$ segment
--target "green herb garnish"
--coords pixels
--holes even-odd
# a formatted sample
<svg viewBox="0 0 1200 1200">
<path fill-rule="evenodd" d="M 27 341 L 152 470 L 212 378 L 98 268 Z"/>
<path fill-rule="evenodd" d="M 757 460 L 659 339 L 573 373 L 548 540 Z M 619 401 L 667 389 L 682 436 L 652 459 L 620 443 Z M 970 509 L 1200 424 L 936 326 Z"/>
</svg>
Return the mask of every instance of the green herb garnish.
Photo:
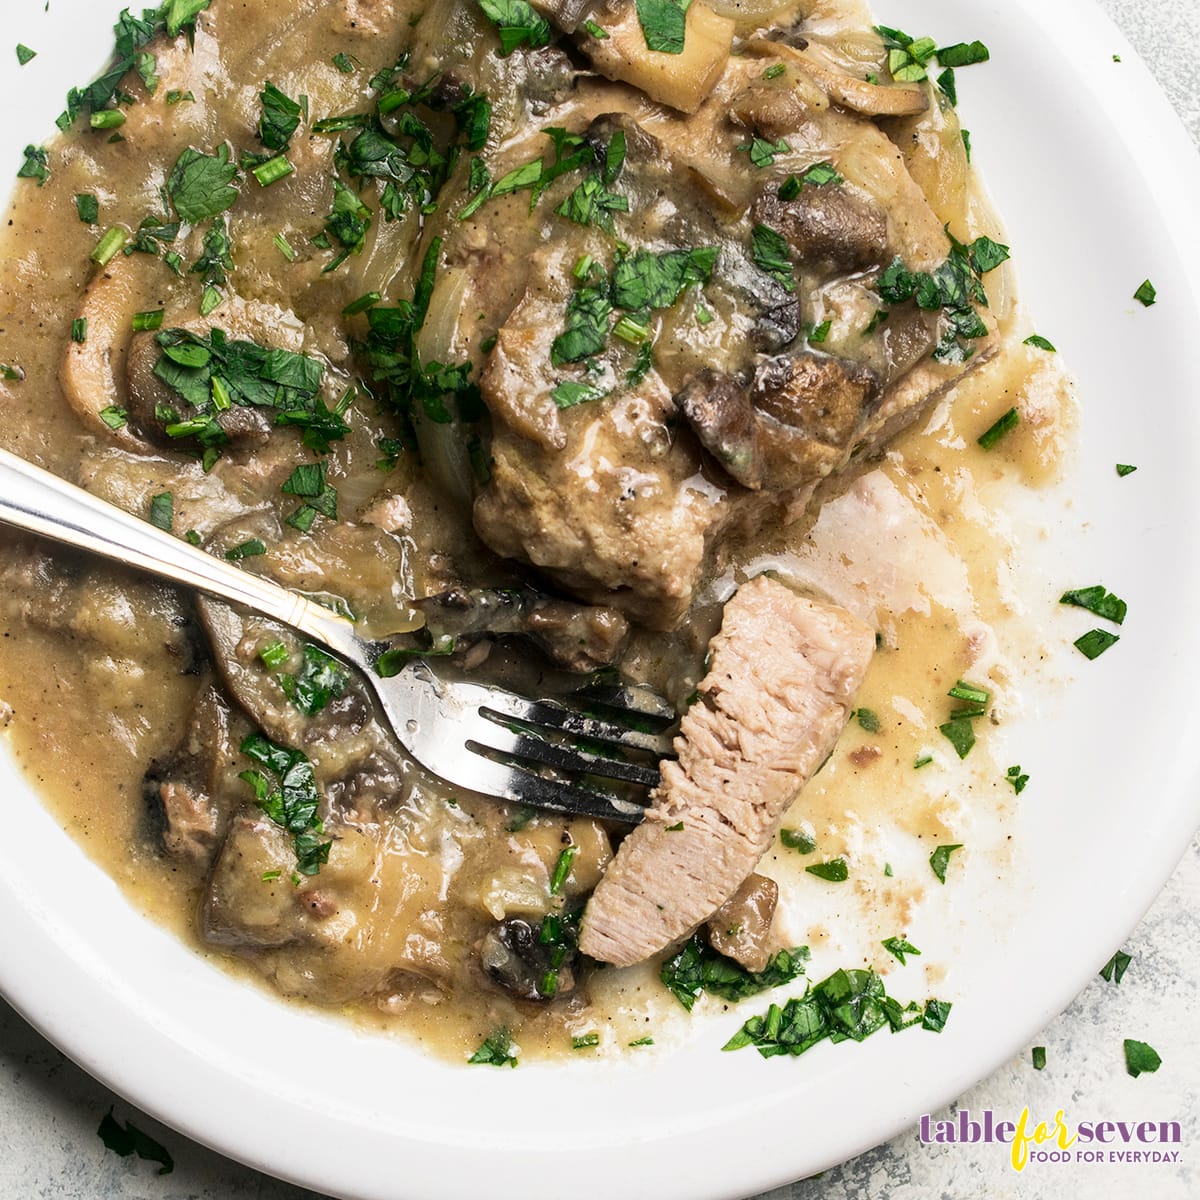
<svg viewBox="0 0 1200 1200">
<path fill-rule="evenodd" d="M 1095 659 L 1120 640 L 1118 636 L 1102 629 L 1093 629 L 1075 640 L 1074 644 L 1084 656 L 1090 660 Z"/>
<path fill-rule="evenodd" d="M 1102 618 L 1110 620 L 1119 625 L 1123 623 L 1127 612 L 1127 603 L 1109 592 L 1101 584 L 1088 587 L 1068 590 L 1060 598 L 1060 603 L 1083 608 Z"/>
<path fill-rule="evenodd" d="M 584 1049 L 598 1046 L 600 1041 L 600 1036 L 598 1032 L 590 1032 L 586 1034 L 573 1036 L 571 1040 L 571 1047 L 575 1050 Z"/>
<path fill-rule="evenodd" d="M 166 188 L 176 212 L 182 221 L 195 224 L 224 212 L 236 202 L 239 192 L 233 182 L 237 174 L 237 166 L 231 161 L 229 145 L 219 147 L 217 155 L 206 155 L 190 147 L 182 152 L 168 176 Z"/>
<path fill-rule="evenodd" d="M 751 973 L 735 961 L 718 953 L 701 935 L 696 934 L 660 968 L 660 979 L 686 1010 L 691 1011 L 702 990 L 726 1000 L 735 1001 L 790 982 L 802 973 L 809 954 L 807 947 L 796 947 L 778 952 L 761 972 Z"/>
<path fill-rule="evenodd" d="M 323 825 L 317 815 L 320 801 L 311 762 L 301 751 L 277 745 L 258 732 L 246 736 L 239 750 L 266 771 L 249 769 L 240 773 L 239 778 L 248 783 L 254 791 L 256 804 L 271 820 L 293 835 L 293 847 L 296 857 L 296 872 L 306 876 L 315 876 L 328 859 L 332 840 L 320 841 Z"/>
<path fill-rule="evenodd" d="M 1041 335 L 1034 333 L 1025 339 L 1023 344 L 1032 346 L 1047 352 L 1052 353 L 1056 352 L 1056 347 L 1047 339 Z"/>
<path fill-rule="evenodd" d="M 1116 464 L 1116 472 L 1118 476 L 1122 478 L 1132 473 L 1137 470 L 1136 466 L 1128 464 Z"/>
<path fill-rule="evenodd" d="M 482 1064 L 500 1067 L 509 1066 L 515 1068 L 518 1063 L 510 1032 L 506 1027 L 500 1027 L 492 1032 L 481 1045 L 467 1060 L 469 1064 Z"/>
<path fill-rule="evenodd" d="M 1013 788 L 1016 795 L 1021 794 L 1029 781 L 1029 775 L 1022 773 L 1019 765 L 1009 766 L 1005 774 L 1005 779 Z"/>
<path fill-rule="evenodd" d="M 49 177 L 49 153 L 44 149 L 31 144 L 26 146 L 23 152 L 24 160 L 17 173 L 17 178 L 30 178 L 35 180 L 40 188 Z"/>
<path fill-rule="evenodd" d="M 1000 417 L 981 435 L 977 439 L 978 445 L 985 450 L 990 450 L 1004 437 L 1020 424 L 1020 415 L 1017 407 L 1012 407 Z"/>
<path fill-rule="evenodd" d="M 290 702 L 303 714 L 310 717 L 317 715 L 335 698 L 342 694 L 349 682 L 349 673 L 338 661 L 314 645 L 304 644 L 302 668 L 296 675 L 280 675 L 278 682 Z"/>
<path fill-rule="evenodd" d="M 946 871 L 953 853 L 963 848 L 962 844 L 938 845 L 929 859 L 931 870 L 940 883 L 945 884 Z"/>
<path fill-rule="evenodd" d="M 764 224 L 757 224 L 752 228 L 751 243 L 752 258 L 758 268 L 775 279 L 789 292 L 795 292 L 796 286 L 788 244 L 781 234 Z"/>
<path fill-rule="evenodd" d="M 1034 1046 L 1031 1051 L 1031 1060 L 1033 1069 L 1040 1071 L 1044 1069 L 1046 1065 L 1046 1048 L 1043 1046 Z"/>
<path fill-rule="evenodd" d="M 549 889 L 550 895 L 558 895 L 561 891 L 570 875 L 573 863 L 579 851 L 579 846 L 572 845 L 564 848 L 559 855 L 550 879 Z"/>
<path fill-rule="evenodd" d="M 832 882 L 842 882 L 847 880 L 849 875 L 847 863 L 843 857 L 840 857 L 806 866 L 805 871 L 821 879 Z"/>
<path fill-rule="evenodd" d="M 114 1118 L 112 1107 L 102 1119 L 97 1130 L 97 1134 L 105 1147 L 123 1158 L 135 1155 L 140 1159 L 160 1164 L 157 1174 L 162 1175 L 170 1174 L 174 1167 L 173 1158 L 163 1145 L 127 1120 L 123 1125 Z"/>
<path fill-rule="evenodd" d="M 18 43 L 16 47 L 16 54 L 19 65 L 24 66 L 37 56 L 37 52 L 28 47 L 23 44 Z"/>
<path fill-rule="evenodd" d="M 524 46 L 534 49 L 548 45 L 552 39 L 553 31 L 548 21 L 543 17 L 525 0 L 478 0 L 480 8 L 497 29 L 501 45 L 501 56 L 506 57 L 519 47 Z"/>
<path fill-rule="evenodd" d="M 773 165 L 777 155 L 790 152 L 791 148 L 782 138 L 774 142 L 756 135 L 750 141 L 739 145 L 736 150 L 748 152 L 751 163 L 758 168 L 763 168 Z"/>
<path fill-rule="evenodd" d="M 1127 1071 L 1131 1077 L 1136 1078 L 1143 1073 L 1155 1073 L 1159 1068 L 1162 1061 L 1157 1052 L 1147 1043 L 1131 1039 L 1125 1039 L 1123 1044 Z"/>
<path fill-rule="evenodd" d="M 1149 279 L 1146 279 L 1136 290 L 1133 298 L 1139 301 L 1143 306 L 1148 307 L 1152 306 L 1156 301 L 1157 293 L 1155 288 Z"/>
<path fill-rule="evenodd" d="M 152 525 L 162 530 L 170 532 L 173 526 L 174 513 L 173 504 L 173 494 L 169 491 L 152 496 L 149 513 L 149 520 Z"/>
<path fill-rule="evenodd" d="M 686 12 L 692 0 L 636 0 L 636 10 L 648 50 L 677 55 L 681 54 L 684 48 L 686 25 Z"/>
<path fill-rule="evenodd" d="M 881 943 L 902 965 L 906 965 L 906 955 L 910 954 L 920 956 L 921 951 L 903 938 L 894 936 L 886 939 Z"/>
<path fill-rule="evenodd" d="M 303 110 L 300 103 L 290 98 L 268 80 L 259 96 L 262 108 L 257 130 L 259 139 L 268 149 L 281 153 L 287 150 L 291 138 L 299 126 Z"/>
<path fill-rule="evenodd" d="M 1107 982 L 1111 982 L 1119 985 L 1132 959 L 1130 955 L 1122 950 L 1118 950 L 1110 959 L 1100 971 L 1099 975 Z"/>
<path fill-rule="evenodd" d="M 780 828 L 780 840 L 783 846 L 790 849 L 794 849 L 803 854 L 809 854 L 816 850 L 817 842 L 813 837 L 803 830 L 786 828 Z"/>
</svg>

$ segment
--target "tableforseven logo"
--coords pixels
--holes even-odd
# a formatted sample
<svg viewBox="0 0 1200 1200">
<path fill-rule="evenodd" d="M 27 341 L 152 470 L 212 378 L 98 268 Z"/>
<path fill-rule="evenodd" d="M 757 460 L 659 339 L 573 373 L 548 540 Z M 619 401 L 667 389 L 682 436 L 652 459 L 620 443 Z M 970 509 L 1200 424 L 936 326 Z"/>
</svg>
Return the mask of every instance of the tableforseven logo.
<svg viewBox="0 0 1200 1200">
<path fill-rule="evenodd" d="M 1181 1127 L 1179 1121 L 1081 1121 L 1073 1125 L 1067 1121 L 1063 1109 L 1057 1110 L 1050 1121 L 1035 1121 L 1026 1105 L 1014 1120 L 998 1119 L 992 1110 L 984 1109 L 975 1120 L 968 1109 L 961 1109 L 950 1119 L 936 1121 L 928 1114 L 922 1116 L 919 1125 L 920 1140 L 925 1145 L 995 1143 L 1011 1146 L 1010 1165 L 1017 1172 L 1023 1171 L 1029 1162 L 1117 1162 L 1141 1164 L 1179 1162 L 1180 1150 L 1168 1148 L 1181 1143 Z"/>
</svg>

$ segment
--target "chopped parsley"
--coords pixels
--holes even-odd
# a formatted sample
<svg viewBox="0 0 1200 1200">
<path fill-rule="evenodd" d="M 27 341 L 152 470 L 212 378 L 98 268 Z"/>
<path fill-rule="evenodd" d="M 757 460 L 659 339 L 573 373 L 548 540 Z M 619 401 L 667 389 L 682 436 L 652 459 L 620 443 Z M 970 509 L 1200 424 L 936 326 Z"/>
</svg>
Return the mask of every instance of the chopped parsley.
<svg viewBox="0 0 1200 1200">
<path fill-rule="evenodd" d="M 226 211 L 236 202 L 239 192 L 233 182 L 237 174 L 237 166 L 231 160 L 231 152 L 228 145 L 222 145 L 216 155 L 206 155 L 189 146 L 181 153 L 168 177 L 166 188 L 176 212 L 182 221 L 195 224 Z"/>
<path fill-rule="evenodd" d="M 1122 478 L 1136 471 L 1137 467 L 1130 464 L 1122 464 L 1118 463 L 1115 468 L 1118 476 Z"/>
<path fill-rule="evenodd" d="M 1123 950 L 1118 950 L 1098 973 L 1105 981 L 1119 985 L 1132 960 L 1131 956 Z"/>
<path fill-rule="evenodd" d="M 30 144 L 26 146 L 23 152 L 24 160 L 17 173 L 17 177 L 35 179 L 40 188 L 49 177 L 49 155 L 45 149 Z"/>
<path fill-rule="evenodd" d="M 787 828 L 780 828 L 780 840 L 783 846 L 790 849 L 794 849 L 803 854 L 809 854 L 816 850 L 817 841 L 809 834 L 803 830 Z"/>
<path fill-rule="evenodd" d="M 794 200 L 800 193 L 804 185 L 825 186 L 841 184 L 845 181 L 830 161 L 823 161 L 809 167 L 801 176 L 790 174 L 777 191 L 779 199 L 786 201 Z"/>
<path fill-rule="evenodd" d="M 600 1039 L 599 1033 L 594 1031 L 581 1035 L 576 1035 L 571 1038 L 571 1046 L 573 1050 L 585 1049 L 595 1047 L 599 1045 Z"/>
<path fill-rule="evenodd" d="M 1060 598 L 1060 603 L 1083 608 L 1095 615 L 1121 626 L 1127 614 L 1127 603 L 1109 592 L 1101 584 L 1083 588 L 1067 590 Z"/>
<path fill-rule="evenodd" d="M 81 222 L 89 224 L 97 223 L 99 216 L 99 203 L 97 198 L 94 194 L 87 193 L 75 195 L 75 202 L 78 216 Z"/>
<path fill-rule="evenodd" d="M 272 82 L 267 81 L 260 95 L 262 109 L 257 130 L 259 139 L 266 148 L 282 153 L 287 150 L 291 137 L 299 126 L 303 110 L 301 103 L 291 99 Z"/>
<path fill-rule="evenodd" d="M 643 1037 L 629 1042 L 628 1046 L 632 1048 L 655 1045 L 653 1037 L 649 1036 L 643 1036 Z"/>
<path fill-rule="evenodd" d="M 852 715 L 864 731 L 870 733 L 878 733 L 882 727 L 879 717 L 873 710 L 866 708 L 858 708 Z"/>
<path fill-rule="evenodd" d="M 811 344 L 822 344 L 826 341 L 832 326 L 832 319 L 827 319 L 810 328 L 807 333 L 807 341 Z"/>
<path fill-rule="evenodd" d="M 1022 793 L 1029 781 L 1029 774 L 1022 773 L 1020 765 L 1009 766 L 1005 774 L 1005 779 L 1013 788 L 1014 792 L 1018 795 Z"/>
<path fill-rule="evenodd" d="M 566 409 L 581 403 L 600 398 L 606 394 L 603 389 L 598 388 L 575 381 L 561 381 L 552 390 L 550 395 L 559 409 Z"/>
<path fill-rule="evenodd" d="M 607 340 L 608 320 L 612 308 L 607 281 L 597 284 L 588 284 L 575 290 L 568 303 L 564 330 L 554 339 L 551 349 L 551 361 L 556 366 L 580 361 L 602 351 Z"/>
<path fill-rule="evenodd" d="M 979 686 L 960 680 L 948 692 L 949 697 L 964 702 L 951 711 L 950 720 L 939 726 L 939 730 L 951 743 L 960 759 L 964 759 L 975 744 L 975 736 L 972 721 L 985 715 L 990 699 L 990 693 Z"/>
<path fill-rule="evenodd" d="M 881 37 L 888 52 L 888 69 L 896 82 L 918 82 L 927 78 L 927 66 L 937 51 L 936 42 L 930 37 L 915 38 L 902 31 L 884 26 L 876 26 L 875 30 Z"/>
<path fill-rule="evenodd" d="M 749 142 L 741 144 L 736 148 L 740 151 L 747 151 L 752 164 L 758 168 L 763 168 L 773 165 L 777 155 L 790 152 L 791 148 L 782 138 L 774 142 L 756 135 Z"/>
<path fill-rule="evenodd" d="M 16 54 L 19 65 L 24 66 L 37 56 L 37 52 L 28 47 L 23 44 L 18 43 L 16 47 Z"/>
<path fill-rule="evenodd" d="M 506 57 L 518 48 L 524 46 L 535 49 L 548 45 L 552 39 L 553 31 L 548 21 L 543 17 L 525 0 L 478 0 L 479 7 L 496 28 L 500 39 L 502 57 Z"/>
<path fill-rule="evenodd" d="M 296 468 L 288 479 L 281 486 L 281 492 L 303 498 L 303 503 L 287 519 L 288 524 L 304 532 L 309 532 L 318 514 L 332 520 L 337 520 L 337 493 L 335 488 L 326 482 L 326 466 L 324 462 L 314 464 L 304 464 Z"/>
<path fill-rule="evenodd" d="M 1024 339 L 1024 344 L 1037 348 L 1050 353 L 1056 352 L 1056 348 L 1050 341 L 1040 334 L 1035 333 Z"/>
<path fill-rule="evenodd" d="M 759 269 L 776 280 L 789 292 L 795 292 L 796 286 L 788 244 L 784 237 L 775 230 L 764 224 L 754 224 L 751 237 L 751 248 L 753 261 Z"/>
<path fill-rule="evenodd" d="M 686 28 L 686 12 L 692 0 L 636 0 L 636 12 L 648 50 L 677 55 L 683 52 Z"/>
<path fill-rule="evenodd" d="M 835 882 L 847 881 L 849 874 L 847 863 L 843 857 L 839 857 L 822 862 L 808 865 L 804 868 L 806 872 L 826 881 Z"/>
<path fill-rule="evenodd" d="M 258 653 L 260 659 L 269 670 L 274 670 L 283 665 L 289 659 L 289 649 L 283 641 L 275 641 L 260 649 Z"/>
<path fill-rule="evenodd" d="M 1155 288 L 1149 279 L 1146 279 L 1136 290 L 1133 298 L 1139 301 L 1143 306 L 1148 307 L 1152 306 L 1156 301 L 1157 293 Z"/>
<path fill-rule="evenodd" d="M 240 745 L 240 751 L 265 770 L 249 769 L 240 773 L 239 778 L 248 783 L 254 791 L 256 804 L 271 820 L 293 835 L 293 847 L 296 857 L 296 872 L 313 877 L 328 860 L 332 840 L 320 841 L 324 826 L 317 815 L 320 800 L 310 760 L 300 751 L 277 745 L 257 731 L 247 736 Z"/>
<path fill-rule="evenodd" d="M 580 851 L 578 846 L 572 845 L 564 848 L 559 855 L 550 878 L 549 889 L 551 895 L 558 895 L 569 878 L 574 860 Z"/>
<path fill-rule="evenodd" d="M 583 27 L 589 35 L 598 40 L 607 40 L 610 36 L 607 31 L 593 20 L 589 19 L 583 23 Z"/>
<path fill-rule="evenodd" d="M 1102 629 L 1093 629 L 1074 641 L 1074 645 L 1089 660 L 1095 659 L 1120 640 L 1118 636 Z"/>
<path fill-rule="evenodd" d="M 507 58 L 516 49 L 526 45 L 531 51 L 549 45 L 554 34 L 549 21 L 524 0 L 479 0 L 479 6 L 484 11 L 484 15 L 495 26 L 500 38 L 500 57 Z"/>
<path fill-rule="evenodd" d="M 950 1004 L 929 1000 L 923 1010 L 911 1001 L 906 1007 L 887 995 L 883 982 L 874 971 L 842 969 L 807 989 L 804 995 L 790 1000 L 783 1006 L 773 1004 L 764 1015 L 750 1018 L 722 1049 L 728 1051 L 754 1045 L 764 1058 L 786 1055 L 798 1056 L 827 1038 L 834 1042 L 849 1040 L 860 1042 L 887 1025 L 894 1032 L 919 1024 L 932 1031 L 941 1031 L 950 1011 Z"/>
<path fill-rule="evenodd" d="M 510 1031 L 505 1027 L 500 1027 L 492 1032 L 468 1059 L 468 1063 L 490 1065 L 498 1067 L 509 1066 L 514 1068 L 519 1064 Z"/>
<path fill-rule="evenodd" d="M 704 246 L 695 248 L 655 252 L 640 250 L 616 262 L 612 278 L 612 300 L 615 305 L 631 311 L 665 308 L 673 306 L 688 286 L 707 283 L 719 256 L 719 246 Z"/>
<path fill-rule="evenodd" d="M 339 243 L 342 249 L 326 266 L 321 273 L 328 273 L 334 270 L 353 254 L 361 253 L 371 221 L 371 212 L 354 191 L 335 176 L 333 180 L 334 196 L 331 210 L 326 218 L 323 231 L 327 240 L 332 239 Z"/>
<path fill-rule="evenodd" d="M 1143 1073 L 1155 1073 L 1159 1068 L 1162 1061 L 1157 1052 L 1147 1043 L 1131 1039 L 1125 1039 L 1123 1043 L 1127 1072 L 1131 1077 L 1136 1078 Z"/>
<path fill-rule="evenodd" d="M 85 317 L 73 318 L 71 330 L 71 338 L 73 342 L 81 344 L 86 342 L 87 338 L 87 334 L 88 318 Z"/>
<path fill-rule="evenodd" d="M 761 972 L 750 972 L 740 964 L 716 951 L 700 934 L 696 934 L 678 951 L 663 963 L 659 973 L 662 982 L 686 1010 L 691 1011 L 702 990 L 728 1001 L 735 1001 L 790 982 L 803 973 L 809 954 L 807 947 L 797 947 L 777 952 Z"/>
<path fill-rule="evenodd" d="M 149 518 L 150 524 L 160 529 L 168 532 L 172 531 L 174 516 L 173 495 L 170 491 L 153 495 L 150 502 Z"/>
<path fill-rule="evenodd" d="M 921 951 L 903 938 L 894 936 L 881 941 L 882 946 L 890 952 L 902 965 L 906 965 L 906 955 L 910 954 L 920 956 Z"/>
<path fill-rule="evenodd" d="M 249 557 L 261 556 L 267 554 L 267 547 L 261 539 L 255 537 L 242 542 L 225 551 L 225 558 L 230 561 L 239 561 Z"/>
<path fill-rule="evenodd" d="M 1003 438 L 1020 424 L 1020 415 L 1018 409 L 1014 406 L 1001 415 L 986 431 L 977 438 L 977 443 L 983 450 L 990 450 Z"/>
<path fill-rule="evenodd" d="M 173 1158 L 163 1145 L 128 1121 L 123 1124 L 115 1120 L 112 1107 L 102 1119 L 96 1133 L 106 1148 L 123 1158 L 135 1155 L 141 1160 L 159 1163 L 158 1175 L 170 1174 L 174 1168 Z"/>
<path fill-rule="evenodd" d="M 922 310 L 943 312 L 943 335 L 933 355 L 936 360 L 955 363 L 966 361 L 974 351 L 966 343 L 987 335 L 987 328 L 974 306 L 987 306 L 987 296 L 982 281 L 982 275 L 996 268 L 1009 257 L 1009 248 L 983 235 L 968 245 L 950 236 L 951 250 L 946 260 L 931 273 L 910 271 L 898 256 L 880 275 L 875 288 L 887 304 L 898 304 L 912 299 Z"/>
<path fill-rule="evenodd" d="M 173 411 L 163 411 L 165 432 L 172 438 L 194 438 L 212 461 L 228 439 L 214 417 L 230 405 L 276 409 L 275 424 L 295 425 L 303 430 L 303 443 L 318 454 L 327 452 L 330 441 L 343 438 L 350 428 L 342 418 L 342 402 L 331 412 L 319 396 L 325 366 L 315 358 L 245 340 L 230 340 L 225 331 L 215 327 L 205 335 L 173 327 L 155 334 L 161 353 L 153 374 L 174 391 L 193 412 L 185 416 Z"/>
<path fill-rule="evenodd" d="M 294 675 L 286 674 L 278 677 L 279 684 L 290 702 L 303 714 L 310 717 L 317 715 L 335 698 L 342 695 L 349 681 L 349 672 L 336 659 L 312 644 L 305 644 L 303 651 L 303 661 L 300 671 Z"/>
<path fill-rule="evenodd" d="M 629 212 L 628 197 L 608 191 L 601 176 L 589 174 L 554 211 L 581 226 L 593 225 L 610 234 L 614 231 L 612 212 Z"/>
<path fill-rule="evenodd" d="M 1044 1069 L 1046 1065 L 1046 1048 L 1043 1046 L 1034 1046 L 1031 1051 L 1031 1061 L 1033 1069 L 1040 1071 Z"/>
<path fill-rule="evenodd" d="M 952 68 L 963 67 L 989 61 L 990 53 L 987 46 L 980 41 L 976 40 L 969 43 L 959 43 L 939 48 L 936 53 L 940 64 L 945 67 Z"/>
<path fill-rule="evenodd" d="M 933 873 L 944 886 L 946 880 L 946 871 L 953 853 L 963 848 L 962 844 L 938 845 L 929 858 L 930 867 Z"/>
<path fill-rule="evenodd" d="M 343 52 L 339 52 L 332 56 L 331 61 L 340 73 L 349 75 L 354 73 L 355 69 L 354 61 L 348 55 Z"/>
</svg>

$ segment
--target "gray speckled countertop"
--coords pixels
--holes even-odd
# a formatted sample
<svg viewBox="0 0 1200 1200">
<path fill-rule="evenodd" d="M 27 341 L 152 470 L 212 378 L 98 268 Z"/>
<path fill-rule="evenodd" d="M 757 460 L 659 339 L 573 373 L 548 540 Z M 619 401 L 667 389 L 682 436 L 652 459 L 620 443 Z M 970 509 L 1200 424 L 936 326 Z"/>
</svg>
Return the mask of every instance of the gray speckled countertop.
<svg viewBox="0 0 1200 1200">
<path fill-rule="evenodd" d="M 1125 946 L 1134 959 L 1120 988 L 1096 978 L 1032 1044 L 1046 1046 L 1047 1067 L 1034 1073 L 1027 1049 L 961 1098 L 956 1107 L 1015 1115 L 1026 1105 L 1040 1117 L 1066 1106 L 1078 1119 L 1177 1120 L 1183 1129 L 1179 1163 L 1031 1164 L 1020 1176 L 1010 1169 L 1005 1146 L 924 1146 L 914 1129 L 818 1177 L 783 1187 L 756 1200 L 1003 1200 L 1070 1200 L 1081 1196 L 1120 1200 L 1151 1193 L 1159 1200 L 1187 1200 L 1200 1195 L 1200 1168 L 1195 1139 L 1200 1131 L 1200 1062 L 1194 1016 L 1200 1008 L 1200 843 L 1196 839 L 1158 900 Z M 268 1178 L 186 1140 L 120 1101 L 60 1054 L 0 1000 L 0 1200 L 316 1200 L 315 1194 Z M 1200 144 L 1200 0 L 1099 0 L 1142 54 Z M 119 1116 L 133 1121 L 168 1144 L 176 1160 L 175 1173 L 160 1178 L 151 1164 L 117 1157 L 105 1150 L 95 1135 L 99 1119 L 114 1103 Z M 1159 1072 L 1132 1080 L 1124 1069 L 1122 1041 L 1131 1035 L 1154 1045 L 1164 1060 Z"/>
</svg>

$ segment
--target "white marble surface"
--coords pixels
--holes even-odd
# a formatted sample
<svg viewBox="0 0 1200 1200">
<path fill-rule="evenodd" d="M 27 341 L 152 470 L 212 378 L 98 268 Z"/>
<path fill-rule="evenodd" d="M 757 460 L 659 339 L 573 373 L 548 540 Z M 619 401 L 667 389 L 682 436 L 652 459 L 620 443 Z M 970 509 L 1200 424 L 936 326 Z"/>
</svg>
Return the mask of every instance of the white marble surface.
<svg viewBox="0 0 1200 1200">
<path fill-rule="evenodd" d="M 1200 1195 L 1200 1064 L 1194 1018 L 1200 1007 L 1200 839 L 1196 840 L 1150 912 L 1126 944 L 1134 960 L 1120 988 L 1094 979 L 1067 1010 L 1030 1044 L 1047 1047 L 1047 1069 L 1033 1072 L 1027 1050 L 961 1098 L 959 1106 L 1012 1119 L 1027 1104 L 1034 1116 L 1053 1119 L 1054 1110 L 1065 1107 L 1074 1119 L 1177 1120 L 1184 1127 L 1179 1164 L 1032 1164 L 1019 1176 L 1007 1164 L 1007 1148 L 996 1146 L 924 1147 L 913 1130 L 822 1175 L 775 1190 L 758 1200 L 999 1200 L 1070 1200 L 1080 1197 L 1126 1200 L 1150 1193 L 1158 1200 L 1187 1200 Z M 315 1194 L 260 1175 L 186 1140 L 120 1101 L 62 1056 L 0 1001 L 0 1200 L 315 1200 Z M 1143 55 L 1200 144 L 1200 0 L 1099 0 Z M 151 1164 L 106 1152 L 95 1134 L 99 1119 L 115 1103 L 117 1112 L 168 1144 L 176 1160 L 175 1173 L 160 1178 Z M 1155 1074 L 1131 1079 L 1124 1069 L 1122 1042 L 1128 1036 L 1149 1042 L 1161 1053 L 1164 1066 Z"/>
</svg>

